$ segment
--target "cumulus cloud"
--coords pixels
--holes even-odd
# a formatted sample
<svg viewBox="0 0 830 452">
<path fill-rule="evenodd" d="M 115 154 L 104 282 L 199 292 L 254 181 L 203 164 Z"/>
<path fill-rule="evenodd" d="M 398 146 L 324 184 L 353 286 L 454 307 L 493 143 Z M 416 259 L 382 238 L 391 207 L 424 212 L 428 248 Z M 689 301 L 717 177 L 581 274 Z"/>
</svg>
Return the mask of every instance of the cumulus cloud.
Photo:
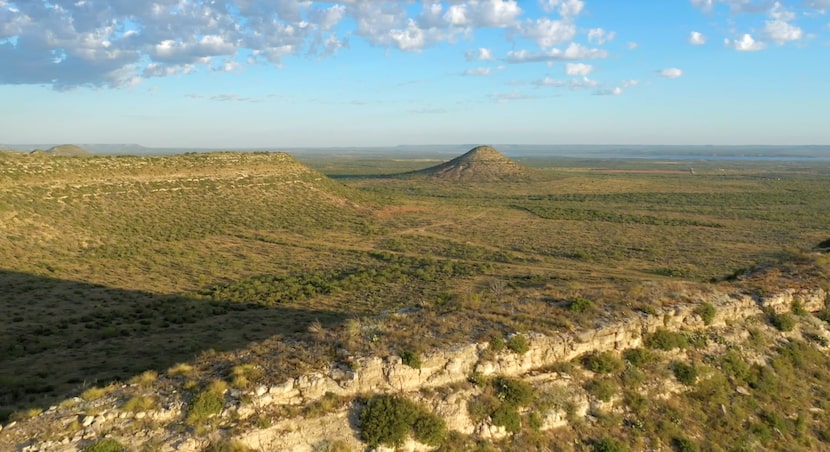
<svg viewBox="0 0 830 452">
<path fill-rule="evenodd" d="M 594 92 L 594 95 L 621 95 L 623 92 L 623 88 L 619 87 L 614 87 L 614 88 L 598 90 Z"/>
<path fill-rule="evenodd" d="M 523 37 L 534 40 L 540 48 L 547 49 L 559 44 L 572 40 L 576 34 L 577 30 L 575 25 L 569 21 L 565 20 L 551 20 L 548 18 L 545 17 L 529 21 L 519 27 L 518 31 Z"/>
<path fill-rule="evenodd" d="M 592 65 L 581 63 L 567 63 L 565 67 L 565 73 L 568 75 L 573 76 L 577 75 L 586 76 L 593 72 L 594 68 Z"/>
<path fill-rule="evenodd" d="M 692 31 L 689 36 L 688 41 L 690 44 L 695 45 L 701 45 L 705 44 L 706 40 L 705 36 L 701 33 L 696 31 Z"/>
<path fill-rule="evenodd" d="M 608 32 L 601 28 L 593 28 L 588 31 L 588 38 L 589 42 L 601 45 L 605 43 L 614 39 L 616 34 L 615 32 Z"/>
<path fill-rule="evenodd" d="M 545 77 L 544 79 L 533 81 L 532 84 L 538 86 L 546 86 L 559 87 L 566 86 L 568 82 L 563 80 L 554 79 L 549 77 Z"/>
<path fill-rule="evenodd" d="M 740 40 L 733 40 L 725 39 L 725 44 L 739 51 L 756 51 L 763 50 L 767 46 L 762 42 L 757 41 L 749 34 L 744 34 Z"/>
<path fill-rule="evenodd" d="M 448 10 L 444 16 L 445 21 L 452 25 L 470 27 L 506 27 L 514 24 L 517 18 L 521 14 L 521 9 L 515 0 L 470 0 L 462 3 L 452 5 Z"/>
<path fill-rule="evenodd" d="M 718 5 L 725 5 L 732 14 L 739 14 L 756 15 L 765 14 L 767 18 L 763 23 L 763 27 L 760 33 L 762 41 L 757 40 L 749 34 L 743 34 L 740 39 L 729 39 L 725 40 L 726 45 L 740 51 L 756 51 L 766 48 L 766 42 L 773 42 L 782 45 L 788 42 L 802 40 L 807 36 L 802 28 L 795 23 L 799 17 L 796 13 L 788 9 L 781 1 L 763 0 L 690 0 L 693 5 L 708 13 L 712 12 Z M 799 2 L 805 16 L 813 16 L 824 14 L 826 9 L 830 7 L 830 0 L 803 0 Z M 689 42 L 695 44 L 695 37 L 690 35 Z M 755 28 L 756 30 L 762 28 L 760 22 Z"/>
<path fill-rule="evenodd" d="M 571 43 L 564 51 L 557 48 L 542 53 L 530 52 L 526 50 L 510 51 L 507 55 L 506 61 L 510 63 L 521 63 L 542 62 L 565 61 L 600 59 L 608 58 L 608 52 L 604 50 L 595 48 L 591 48 L 575 43 Z"/>
<path fill-rule="evenodd" d="M 486 48 L 478 48 L 480 49 L 467 51 L 465 54 L 465 58 L 469 61 L 490 61 L 495 60 L 490 49 Z"/>
<path fill-rule="evenodd" d="M 564 18 L 570 18 L 578 16 L 582 11 L 584 7 L 584 1 L 580 0 L 540 0 L 543 10 L 549 13 L 556 11 Z"/>
<path fill-rule="evenodd" d="M 708 13 L 710 12 L 719 4 L 726 5 L 733 14 L 748 13 L 756 13 L 764 11 L 768 7 L 769 3 L 768 0 L 691 0 L 692 5 Z"/>
<path fill-rule="evenodd" d="M 793 41 L 802 39 L 804 35 L 803 30 L 799 27 L 790 23 L 796 17 L 795 14 L 788 10 L 779 2 L 775 3 L 768 13 L 771 20 L 766 21 L 764 32 L 764 36 L 768 39 L 779 44 L 783 44 L 789 41 Z"/>
<path fill-rule="evenodd" d="M 463 72 L 463 75 L 468 76 L 484 76 L 489 75 L 492 71 L 492 69 L 487 67 L 480 67 L 478 68 L 470 69 Z"/>
<path fill-rule="evenodd" d="M 784 21 L 778 20 L 774 20 L 772 21 L 767 21 L 764 30 L 764 35 L 770 40 L 780 44 L 790 41 L 799 40 L 803 38 L 804 34 L 801 28 Z"/>
<path fill-rule="evenodd" d="M 681 77 L 683 75 L 683 71 L 681 69 L 677 68 L 667 68 L 660 71 L 660 75 L 665 78 L 673 79 Z"/>
<path fill-rule="evenodd" d="M 587 88 L 595 88 L 599 86 L 599 82 L 586 76 L 582 76 L 566 80 L 555 79 L 550 77 L 546 77 L 539 80 L 532 81 L 531 84 L 540 87 L 566 87 L 572 90 L 577 90 Z"/>
<path fill-rule="evenodd" d="M 327 0 L 153 0 L 90 0 L 14 1 L 0 0 L 0 84 L 46 84 L 60 90 L 81 86 L 114 87 L 132 84 L 141 78 L 170 76 L 202 70 L 235 71 L 245 64 L 268 64 L 281 65 L 286 56 L 301 55 L 329 56 L 348 48 L 349 36 L 363 39 L 372 45 L 416 52 L 441 42 L 452 42 L 460 36 L 468 36 L 482 28 L 514 29 L 520 26 L 522 10 L 517 0 L 453 0 L 420 3 L 370 0 L 345 0 L 338 2 Z M 581 0 L 549 2 L 570 18 L 582 11 Z M 550 46 L 562 42 L 553 29 L 545 30 L 546 23 L 539 22 L 536 39 Z M 489 52 L 478 56 L 480 60 L 493 59 Z"/>
<path fill-rule="evenodd" d="M 503 104 L 516 100 L 526 100 L 538 98 L 538 96 L 525 95 L 515 90 L 507 93 L 495 93 L 488 96 L 493 100 L 498 103 Z"/>
</svg>

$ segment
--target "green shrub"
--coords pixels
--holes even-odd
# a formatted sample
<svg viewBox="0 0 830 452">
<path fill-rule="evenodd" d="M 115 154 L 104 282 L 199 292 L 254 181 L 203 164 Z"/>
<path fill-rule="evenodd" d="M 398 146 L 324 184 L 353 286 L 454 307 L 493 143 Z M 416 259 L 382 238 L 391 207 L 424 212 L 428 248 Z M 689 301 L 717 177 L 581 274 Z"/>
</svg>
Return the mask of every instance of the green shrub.
<svg viewBox="0 0 830 452">
<path fill-rule="evenodd" d="M 505 404 L 501 404 L 493 413 L 491 417 L 494 425 L 505 427 L 508 432 L 515 433 L 521 430 L 521 419 L 515 406 Z"/>
<path fill-rule="evenodd" d="M 830 323 L 830 309 L 826 308 L 815 314 L 817 318 L 827 323 Z"/>
<path fill-rule="evenodd" d="M 609 402 L 617 391 L 617 387 L 612 381 L 605 379 L 592 379 L 585 383 L 584 388 L 592 395 L 605 402 Z"/>
<path fill-rule="evenodd" d="M 440 417 L 432 413 L 424 412 L 416 420 L 413 426 L 413 436 L 418 442 L 432 446 L 439 446 L 444 440 L 448 433 L 446 422 Z"/>
<path fill-rule="evenodd" d="M 624 444 L 617 440 L 609 437 L 606 437 L 593 441 L 592 446 L 592 450 L 595 452 L 627 452 L 629 449 Z"/>
<path fill-rule="evenodd" d="M 535 392 L 532 386 L 527 382 L 520 380 L 512 379 L 505 377 L 498 377 L 493 380 L 493 386 L 496 392 L 497 398 L 505 404 L 513 407 L 524 406 L 532 402 L 534 397 Z"/>
<path fill-rule="evenodd" d="M 808 311 L 804 308 L 803 303 L 799 300 L 794 300 L 791 304 L 791 309 L 790 309 L 793 314 L 799 316 L 804 316 L 808 315 Z"/>
<path fill-rule="evenodd" d="M 402 444 L 410 432 L 417 417 L 417 408 L 414 403 L 401 396 L 387 395 L 376 395 L 369 399 L 360 414 L 359 421 L 362 439 L 374 448 L 382 444 L 393 446 L 398 446 Z"/>
<path fill-rule="evenodd" d="M 493 336 L 491 340 L 490 341 L 490 349 L 494 352 L 498 352 L 504 349 L 506 345 L 504 340 L 502 336 L 498 335 L 500 336 Z"/>
<path fill-rule="evenodd" d="M 529 427 L 535 431 L 539 431 L 544 425 L 544 421 L 537 411 L 531 411 L 528 415 L 528 423 Z"/>
<path fill-rule="evenodd" d="M 592 352 L 583 356 L 581 361 L 585 368 L 595 373 L 602 374 L 609 374 L 618 372 L 622 370 L 624 366 L 621 360 L 611 352 Z"/>
<path fill-rule="evenodd" d="M 107 438 L 96 442 L 87 446 L 82 449 L 83 452 L 121 452 L 125 451 L 125 447 L 120 443 L 116 440 L 111 438 Z"/>
<path fill-rule="evenodd" d="M 481 387 L 486 385 L 490 380 L 480 372 L 473 372 L 468 376 L 467 381 L 473 384 L 473 385 Z"/>
<path fill-rule="evenodd" d="M 507 343 L 507 347 L 513 352 L 518 354 L 522 354 L 526 353 L 529 349 L 529 345 L 527 339 L 523 335 L 518 334 L 511 336 Z"/>
<path fill-rule="evenodd" d="M 793 330 L 796 323 L 795 318 L 789 313 L 778 313 L 770 312 L 768 315 L 768 319 L 771 325 L 780 331 L 784 332 L 788 332 Z"/>
<path fill-rule="evenodd" d="M 585 298 L 577 298 L 571 302 L 568 306 L 568 310 L 575 313 L 580 313 L 585 312 L 591 309 L 594 303 L 590 300 Z"/>
<path fill-rule="evenodd" d="M 686 385 L 692 385 L 696 382 L 697 378 L 697 370 L 695 366 L 681 362 L 674 362 L 672 365 L 672 370 L 676 379 L 682 383 Z"/>
<path fill-rule="evenodd" d="M 187 413 L 186 420 L 188 424 L 192 425 L 200 423 L 212 416 L 221 413 L 225 403 L 224 393 L 227 388 L 227 384 L 220 380 L 214 380 L 206 389 L 196 394 L 188 408 Z"/>
<path fill-rule="evenodd" d="M 710 325 L 714 319 L 716 312 L 716 308 L 710 303 L 707 302 L 702 304 L 695 309 L 695 313 L 699 315 L 702 319 L 705 325 Z"/>
<path fill-rule="evenodd" d="M 623 358 L 634 366 L 641 367 L 657 360 L 657 355 L 651 350 L 643 348 L 627 349 L 623 354 Z"/>
<path fill-rule="evenodd" d="M 678 348 L 686 348 L 689 346 L 688 339 L 682 333 L 670 331 L 663 329 L 659 329 L 645 339 L 645 343 L 649 348 L 668 351 Z"/>
<path fill-rule="evenodd" d="M 420 369 L 422 364 L 420 357 L 416 352 L 409 350 L 405 350 L 400 354 L 403 364 L 415 369 Z"/>
<path fill-rule="evenodd" d="M 477 423 L 482 421 L 489 417 L 500 406 L 501 402 L 494 396 L 490 394 L 485 393 L 469 400 L 467 404 L 467 410 L 470 417 Z"/>
<path fill-rule="evenodd" d="M 371 447 L 376 447 L 382 444 L 394 447 L 401 445 L 411 432 L 417 441 L 434 446 L 439 445 L 447 435 L 447 429 L 444 420 L 418 405 L 402 396 L 384 395 L 373 395 L 366 403 L 359 417 L 359 423 L 361 436 Z"/>
<path fill-rule="evenodd" d="M 676 437 L 671 440 L 672 449 L 676 452 L 698 452 L 699 450 L 698 446 L 693 442 L 687 438 L 680 437 Z"/>
</svg>

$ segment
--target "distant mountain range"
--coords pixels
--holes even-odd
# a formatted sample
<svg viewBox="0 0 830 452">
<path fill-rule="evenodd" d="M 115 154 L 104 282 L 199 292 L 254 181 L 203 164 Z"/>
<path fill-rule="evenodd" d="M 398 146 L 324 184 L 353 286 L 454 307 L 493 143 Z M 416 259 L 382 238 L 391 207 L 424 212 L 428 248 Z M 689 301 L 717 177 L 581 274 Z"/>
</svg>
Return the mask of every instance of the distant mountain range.
<svg viewBox="0 0 830 452">
<path fill-rule="evenodd" d="M 622 157 L 641 158 L 667 156 L 697 158 L 759 157 L 806 158 L 830 158 L 830 145 L 583 145 L 493 144 L 504 154 L 511 157 L 542 157 L 546 156 L 618 158 Z M 290 147 L 222 148 L 149 147 L 138 144 L 104 144 L 86 143 L 75 145 L 96 154 L 129 155 L 159 155 L 227 150 L 242 151 L 282 151 L 297 154 L 312 154 L 321 155 L 332 154 L 363 155 L 414 154 L 421 156 L 437 156 L 458 155 L 465 152 L 478 144 L 403 145 L 383 147 Z M 60 144 L 52 143 L 37 143 L 35 144 L 0 144 L 0 150 L 14 150 L 27 152 L 39 149 L 48 149 Z"/>
</svg>

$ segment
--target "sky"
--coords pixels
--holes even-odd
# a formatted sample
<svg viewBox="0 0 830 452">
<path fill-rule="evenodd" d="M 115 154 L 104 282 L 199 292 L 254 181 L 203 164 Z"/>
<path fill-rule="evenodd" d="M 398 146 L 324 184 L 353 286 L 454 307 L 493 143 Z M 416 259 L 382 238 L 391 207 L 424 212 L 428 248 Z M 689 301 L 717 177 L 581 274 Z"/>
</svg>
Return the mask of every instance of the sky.
<svg viewBox="0 0 830 452">
<path fill-rule="evenodd" d="M 270 147 L 389 146 L 401 144 L 576 144 L 775 145 L 830 144 L 830 0 L 471 0 L 425 1 L 340 0 L 0 0 L 0 143 L 134 143 L 152 147 L 235 148 Z"/>
</svg>

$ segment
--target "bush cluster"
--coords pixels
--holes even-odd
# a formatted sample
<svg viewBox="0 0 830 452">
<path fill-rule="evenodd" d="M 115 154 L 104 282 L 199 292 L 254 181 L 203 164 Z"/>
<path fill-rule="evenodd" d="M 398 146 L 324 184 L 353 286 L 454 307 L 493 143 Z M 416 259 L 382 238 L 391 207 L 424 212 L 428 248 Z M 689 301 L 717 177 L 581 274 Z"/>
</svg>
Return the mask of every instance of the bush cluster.
<svg viewBox="0 0 830 452">
<path fill-rule="evenodd" d="M 518 412 L 519 408 L 530 404 L 534 400 L 535 391 L 531 385 L 523 381 L 504 377 L 496 377 L 490 381 L 488 386 L 482 394 L 468 403 L 468 411 L 473 419 L 482 420 L 489 417 L 494 425 L 503 426 L 508 431 L 514 433 L 521 430 L 521 417 Z"/>
<path fill-rule="evenodd" d="M 384 395 L 374 395 L 367 400 L 364 407 L 359 416 L 359 424 L 362 439 L 372 447 L 376 447 L 382 444 L 394 447 L 402 445 L 410 433 L 418 441 L 425 444 L 435 446 L 440 445 L 447 434 L 447 428 L 444 420 L 421 406 L 399 395 Z"/>
<path fill-rule="evenodd" d="M 116 440 L 111 438 L 107 438 L 96 442 L 89 445 L 83 448 L 81 452 L 122 452 L 126 450 L 124 446 Z"/>
<path fill-rule="evenodd" d="M 683 349 L 689 346 L 688 338 L 684 334 L 663 329 L 659 329 L 645 339 L 645 343 L 649 348 L 667 351 L 673 350 L 679 348 Z"/>
<path fill-rule="evenodd" d="M 586 369 L 599 374 L 610 374 L 618 372 L 622 370 L 624 366 L 621 360 L 612 353 L 610 352 L 592 352 L 583 356 L 582 363 Z"/>
<path fill-rule="evenodd" d="M 788 332 L 793 330 L 795 326 L 796 322 L 795 318 L 789 313 L 782 313 L 768 312 L 768 319 L 771 325 L 780 331 L 784 332 Z"/>
<path fill-rule="evenodd" d="M 686 385 L 689 386 L 693 385 L 697 379 L 697 369 L 694 365 L 688 364 L 681 362 L 674 362 L 672 365 L 672 370 L 674 375 L 677 380 Z"/>
<path fill-rule="evenodd" d="M 220 380 L 214 380 L 208 387 L 195 395 L 187 410 L 186 420 L 188 424 L 193 425 L 198 424 L 206 420 L 210 417 L 221 413 L 225 403 L 224 393 L 227 388 L 227 384 Z"/>
<path fill-rule="evenodd" d="M 519 354 L 523 354 L 529 351 L 529 345 L 527 339 L 523 335 L 517 334 L 510 337 L 506 344 L 508 348 L 515 353 Z"/>
</svg>

